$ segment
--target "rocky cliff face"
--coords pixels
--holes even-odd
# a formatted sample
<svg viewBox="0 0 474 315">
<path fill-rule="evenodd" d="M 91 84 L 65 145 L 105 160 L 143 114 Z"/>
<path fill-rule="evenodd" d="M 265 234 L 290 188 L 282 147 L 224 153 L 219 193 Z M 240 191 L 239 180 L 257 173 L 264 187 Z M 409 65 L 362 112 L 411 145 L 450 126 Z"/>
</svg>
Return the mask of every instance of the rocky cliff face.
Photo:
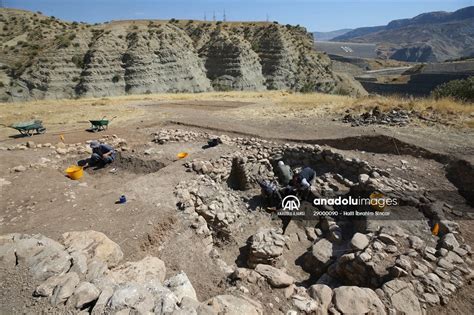
<svg viewBox="0 0 474 315">
<path fill-rule="evenodd" d="M 410 19 L 394 20 L 384 26 L 358 28 L 333 39 L 335 41 L 345 41 L 363 43 L 377 43 L 379 55 L 400 61 L 419 62 L 430 62 L 474 56 L 474 6 L 469 6 L 453 12 L 434 12 L 424 13 Z"/>
<path fill-rule="evenodd" d="M 290 89 L 299 91 L 352 92 L 359 90 L 344 88 L 353 84 L 346 78 L 342 79 L 332 73 L 329 59 L 313 50 L 312 36 L 303 28 L 266 23 L 256 23 L 172 21 L 123 21 L 94 25 L 64 22 L 51 17 L 25 11 L 2 9 L 0 17 L 0 36 L 3 42 L 0 54 L 1 71 L 0 100 L 5 101 L 50 98 L 101 97 L 129 94 L 168 92 L 201 92 L 215 90 L 245 90 Z"/>
</svg>

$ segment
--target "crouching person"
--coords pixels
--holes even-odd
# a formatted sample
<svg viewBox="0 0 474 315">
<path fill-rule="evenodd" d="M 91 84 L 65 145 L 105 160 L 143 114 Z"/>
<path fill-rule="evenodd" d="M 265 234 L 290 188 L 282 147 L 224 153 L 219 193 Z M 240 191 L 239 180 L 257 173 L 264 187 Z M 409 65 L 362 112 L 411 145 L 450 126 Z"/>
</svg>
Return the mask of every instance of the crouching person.
<svg viewBox="0 0 474 315">
<path fill-rule="evenodd" d="M 116 157 L 116 150 L 111 146 L 106 144 L 102 144 L 97 141 L 93 141 L 89 144 L 92 150 L 92 154 L 84 166 L 85 168 L 90 167 L 103 167 L 108 164 L 112 163 Z"/>
</svg>

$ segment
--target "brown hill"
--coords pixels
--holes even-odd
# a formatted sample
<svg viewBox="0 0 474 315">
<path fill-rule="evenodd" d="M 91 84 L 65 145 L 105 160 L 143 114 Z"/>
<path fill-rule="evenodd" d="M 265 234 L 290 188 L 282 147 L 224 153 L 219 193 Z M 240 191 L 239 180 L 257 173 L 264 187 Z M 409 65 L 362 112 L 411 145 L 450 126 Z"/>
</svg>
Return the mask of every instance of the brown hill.
<svg viewBox="0 0 474 315">
<path fill-rule="evenodd" d="M 61 21 L 56 18 L 21 10 L 0 9 L 0 37 L 3 43 L 0 53 L 1 71 L 0 99 L 6 100 L 76 97 L 90 96 L 97 97 L 138 93 L 173 92 L 197 92 L 213 90 L 247 90 L 288 89 L 300 91 L 316 91 L 346 93 L 364 93 L 363 89 L 351 80 L 332 73 L 329 58 L 314 51 L 312 37 L 304 28 L 272 23 L 203 22 L 199 21 L 164 21 L 154 20 L 120 21 L 93 25 L 82 23 Z"/>
</svg>

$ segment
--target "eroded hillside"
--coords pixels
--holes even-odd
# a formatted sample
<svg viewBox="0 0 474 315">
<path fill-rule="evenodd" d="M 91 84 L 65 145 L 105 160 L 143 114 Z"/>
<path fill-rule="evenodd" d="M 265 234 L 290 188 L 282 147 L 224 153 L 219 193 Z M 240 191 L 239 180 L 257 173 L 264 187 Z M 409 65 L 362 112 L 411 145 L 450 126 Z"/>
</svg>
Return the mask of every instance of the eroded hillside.
<svg viewBox="0 0 474 315">
<path fill-rule="evenodd" d="M 201 92 L 215 90 L 248 90 L 287 89 L 351 94 L 364 93 L 363 89 L 351 80 L 334 74 L 331 69 L 329 58 L 312 50 L 312 36 L 302 27 L 270 23 L 204 22 L 171 20 L 167 21 L 120 21 L 93 25 L 75 22 L 66 22 L 37 13 L 2 8 L 0 18 L 0 34 L 3 43 L 0 55 L 0 97 L 2 101 L 51 98 L 101 97 L 119 95 L 164 92 Z"/>
</svg>

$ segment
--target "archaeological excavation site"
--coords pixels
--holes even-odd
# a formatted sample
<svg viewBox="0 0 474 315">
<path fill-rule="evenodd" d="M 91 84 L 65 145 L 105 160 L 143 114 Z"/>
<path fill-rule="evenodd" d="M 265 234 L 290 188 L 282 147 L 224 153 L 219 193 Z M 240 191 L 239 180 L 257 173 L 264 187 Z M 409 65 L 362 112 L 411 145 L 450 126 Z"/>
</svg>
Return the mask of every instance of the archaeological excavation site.
<svg viewBox="0 0 474 315">
<path fill-rule="evenodd" d="M 464 0 L 381 1 L 153 0 L 128 1 L 112 0 L 0 0 L 0 314 L 161 315 L 474 315 L 474 8 Z"/>
<path fill-rule="evenodd" d="M 217 134 L 200 130 L 164 128 L 147 132 L 147 142 L 135 143 L 112 134 L 98 140 L 114 146 L 119 154 L 112 165 L 100 170 L 86 170 L 83 178 L 75 182 L 60 174 L 64 167 L 90 152 L 89 141 L 70 144 L 36 143 L 32 141 L 1 148 L 12 156 L 29 155 L 40 161 L 19 165 L 13 160 L 2 173 L 2 202 L 6 210 L 1 222 L 3 233 L 0 240 L 0 264 L 2 272 L 2 311 L 21 312 L 147 314 L 428 314 L 445 305 L 472 282 L 472 250 L 461 231 L 460 225 L 469 224 L 474 213 L 455 183 L 472 184 L 472 169 L 465 169 L 453 162 L 444 170 L 439 162 L 433 163 L 424 152 L 410 152 L 404 160 L 394 160 L 389 154 L 379 159 L 357 157 L 356 151 L 342 150 L 325 145 L 283 142 L 251 137 Z M 282 160 L 297 172 L 304 167 L 312 167 L 317 175 L 308 197 L 300 201 L 305 214 L 291 220 L 283 233 L 283 221 L 261 193 L 259 181 L 278 182 L 277 163 Z M 344 215 L 355 207 L 339 205 L 316 206 L 309 201 L 315 198 L 364 197 L 375 191 L 397 200 L 399 204 L 380 210 L 369 205 L 355 208 L 367 214 L 358 216 Z M 433 190 L 433 183 L 416 176 L 421 167 L 433 173 L 432 178 L 446 188 Z M 186 148 L 188 156 L 181 158 L 173 156 L 181 148 Z M 12 189 L 12 182 L 25 188 L 22 195 Z M 120 195 L 126 195 L 128 202 L 121 204 L 113 200 Z M 209 147 L 208 139 L 219 139 L 218 145 Z M 399 150 L 410 151 L 415 149 L 399 144 Z M 33 171 L 40 176 L 28 177 Z M 49 182 L 36 186 L 49 177 Z"/>
</svg>

